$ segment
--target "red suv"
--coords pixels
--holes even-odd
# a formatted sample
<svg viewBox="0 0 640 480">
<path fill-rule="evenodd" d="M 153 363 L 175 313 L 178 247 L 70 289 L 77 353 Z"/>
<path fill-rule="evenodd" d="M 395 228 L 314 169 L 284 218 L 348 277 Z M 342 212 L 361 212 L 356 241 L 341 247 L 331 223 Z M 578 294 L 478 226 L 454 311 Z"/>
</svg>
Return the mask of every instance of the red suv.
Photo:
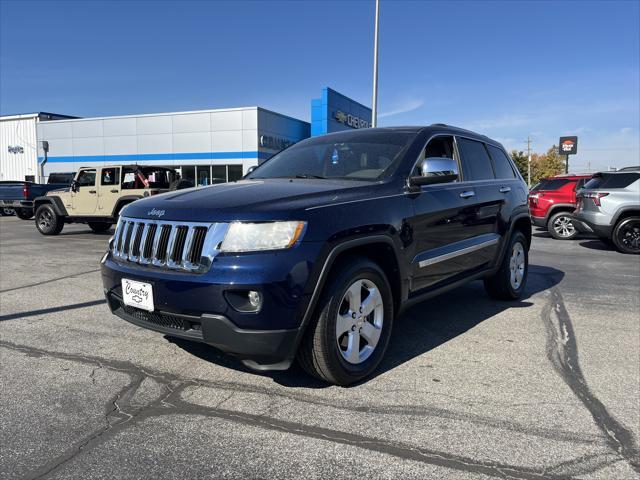
<svg viewBox="0 0 640 480">
<path fill-rule="evenodd" d="M 567 174 L 544 179 L 529 191 L 529 206 L 532 223 L 537 226 L 546 228 L 553 238 L 566 240 L 573 238 L 579 233 L 572 222 L 572 213 L 576 206 L 576 192 L 593 176 L 590 174 Z"/>
</svg>

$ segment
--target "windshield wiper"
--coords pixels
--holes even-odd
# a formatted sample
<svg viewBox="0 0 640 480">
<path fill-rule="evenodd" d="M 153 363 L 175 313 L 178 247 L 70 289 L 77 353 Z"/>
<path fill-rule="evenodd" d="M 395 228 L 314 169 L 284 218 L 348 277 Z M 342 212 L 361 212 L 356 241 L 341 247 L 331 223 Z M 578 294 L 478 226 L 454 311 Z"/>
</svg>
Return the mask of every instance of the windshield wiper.
<svg viewBox="0 0 640 480">
<path fill-rule="evenodd" d="M 307 174 L 296 174 L 293 178 L 312 179 L 326 179 L 327 177 L 319 175 Z"/>
</svg>

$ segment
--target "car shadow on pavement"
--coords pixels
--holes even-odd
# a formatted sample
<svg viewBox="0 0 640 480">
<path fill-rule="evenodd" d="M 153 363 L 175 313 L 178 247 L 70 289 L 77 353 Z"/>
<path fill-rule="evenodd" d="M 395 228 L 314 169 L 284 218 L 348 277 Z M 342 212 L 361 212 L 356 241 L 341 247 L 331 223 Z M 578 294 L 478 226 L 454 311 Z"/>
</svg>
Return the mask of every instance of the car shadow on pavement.
<svg viewBox="0 0 640 480">
<path fill-rule="evenodd" d="M 613 245 L 614 244 L 608 244 L 602 241 L 598 240 L 587 240 L 589 241 L 584 241 L 579 244 L 582 247 L 594 250 L 603 251 L 613 251 L 613 252 L 617 251 Z"/>
<path fill-rule="evenodd" d="M 379 368 L 363 383 L 430 351 L 467 332 L 484 321 L 508 309 L 515 308 L 530 308 L 534 303 L 527 301 L 531 296 L 557 285 L 564 278 L 564 272 L 551 267 L 531 265 L 524 297 L 517 301 L 499 301 L 491 298 L 485 293 L 482 281 L 477 281 L 411 307 L 396 320 L 388 349 Z M 210 346 L 177 338 L 166 336 L 167 340 L 193 355 L 204 360 L 232 369 L 270 377 L 281 386 L 312 388 L 325 388 L 329 385 L 306 374 L 295 362 L 288 371 L 256 372 L 247 368 L 238 360 Z M 505 342 L 517 341 L 517 335 L 505 331 Z"/>
</svg>

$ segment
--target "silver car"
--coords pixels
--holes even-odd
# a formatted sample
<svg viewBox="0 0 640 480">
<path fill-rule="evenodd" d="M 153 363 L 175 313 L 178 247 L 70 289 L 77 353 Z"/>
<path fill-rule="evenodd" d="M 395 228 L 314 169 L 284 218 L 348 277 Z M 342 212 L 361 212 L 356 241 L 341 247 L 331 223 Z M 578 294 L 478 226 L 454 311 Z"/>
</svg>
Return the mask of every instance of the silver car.
<svg viewBox="0 0 640 480">
<path fill-rule="evenodd" d="M 617 172 L 604 172 L 595 174 L 577 194 L 577 207 L 573 215 L 578 221 L 578 228 L 585 231 L 594 233 L 602 240 L 608 243 L 612 242 L 620 252 L 632 254 L 640 254 L 640 169 L 627 169 Z"/>
</svg>

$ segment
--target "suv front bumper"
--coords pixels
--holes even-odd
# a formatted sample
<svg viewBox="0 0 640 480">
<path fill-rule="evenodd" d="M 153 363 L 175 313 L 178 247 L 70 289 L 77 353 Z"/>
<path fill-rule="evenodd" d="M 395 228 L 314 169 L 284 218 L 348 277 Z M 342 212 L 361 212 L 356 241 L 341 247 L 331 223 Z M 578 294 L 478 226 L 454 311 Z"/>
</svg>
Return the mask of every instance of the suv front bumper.
<svg viewBox="0 0 640 480">
<path fill-rule="evenodd" d="M 294 359 L 302 323 L 315 283 L 312 277 L 313 263 L 307 259 L 316 259 L 320 252 L 321 244 L 304 242 L 291 250 L 277 253 L 270 252 L 237 256 L 217 256 L 209 271 L 202 274 L 178 272 L 114 261 L 110 254 L 106 255 L 101 265 L 104 293 L 112 313 L 133 324 L 172 336 L 208 344 L 237 357 L 248 367 L 259 370 L 280 370 L 288 368 Z M 155 311 L 151 312 L 123 305 L 122 296 L 122 278 L 152 284 Z M 228 292 L 254 290 L 261 293 L 262 305 L 258 312 L 240 312 L 227 300 Z"/>
</svg>

